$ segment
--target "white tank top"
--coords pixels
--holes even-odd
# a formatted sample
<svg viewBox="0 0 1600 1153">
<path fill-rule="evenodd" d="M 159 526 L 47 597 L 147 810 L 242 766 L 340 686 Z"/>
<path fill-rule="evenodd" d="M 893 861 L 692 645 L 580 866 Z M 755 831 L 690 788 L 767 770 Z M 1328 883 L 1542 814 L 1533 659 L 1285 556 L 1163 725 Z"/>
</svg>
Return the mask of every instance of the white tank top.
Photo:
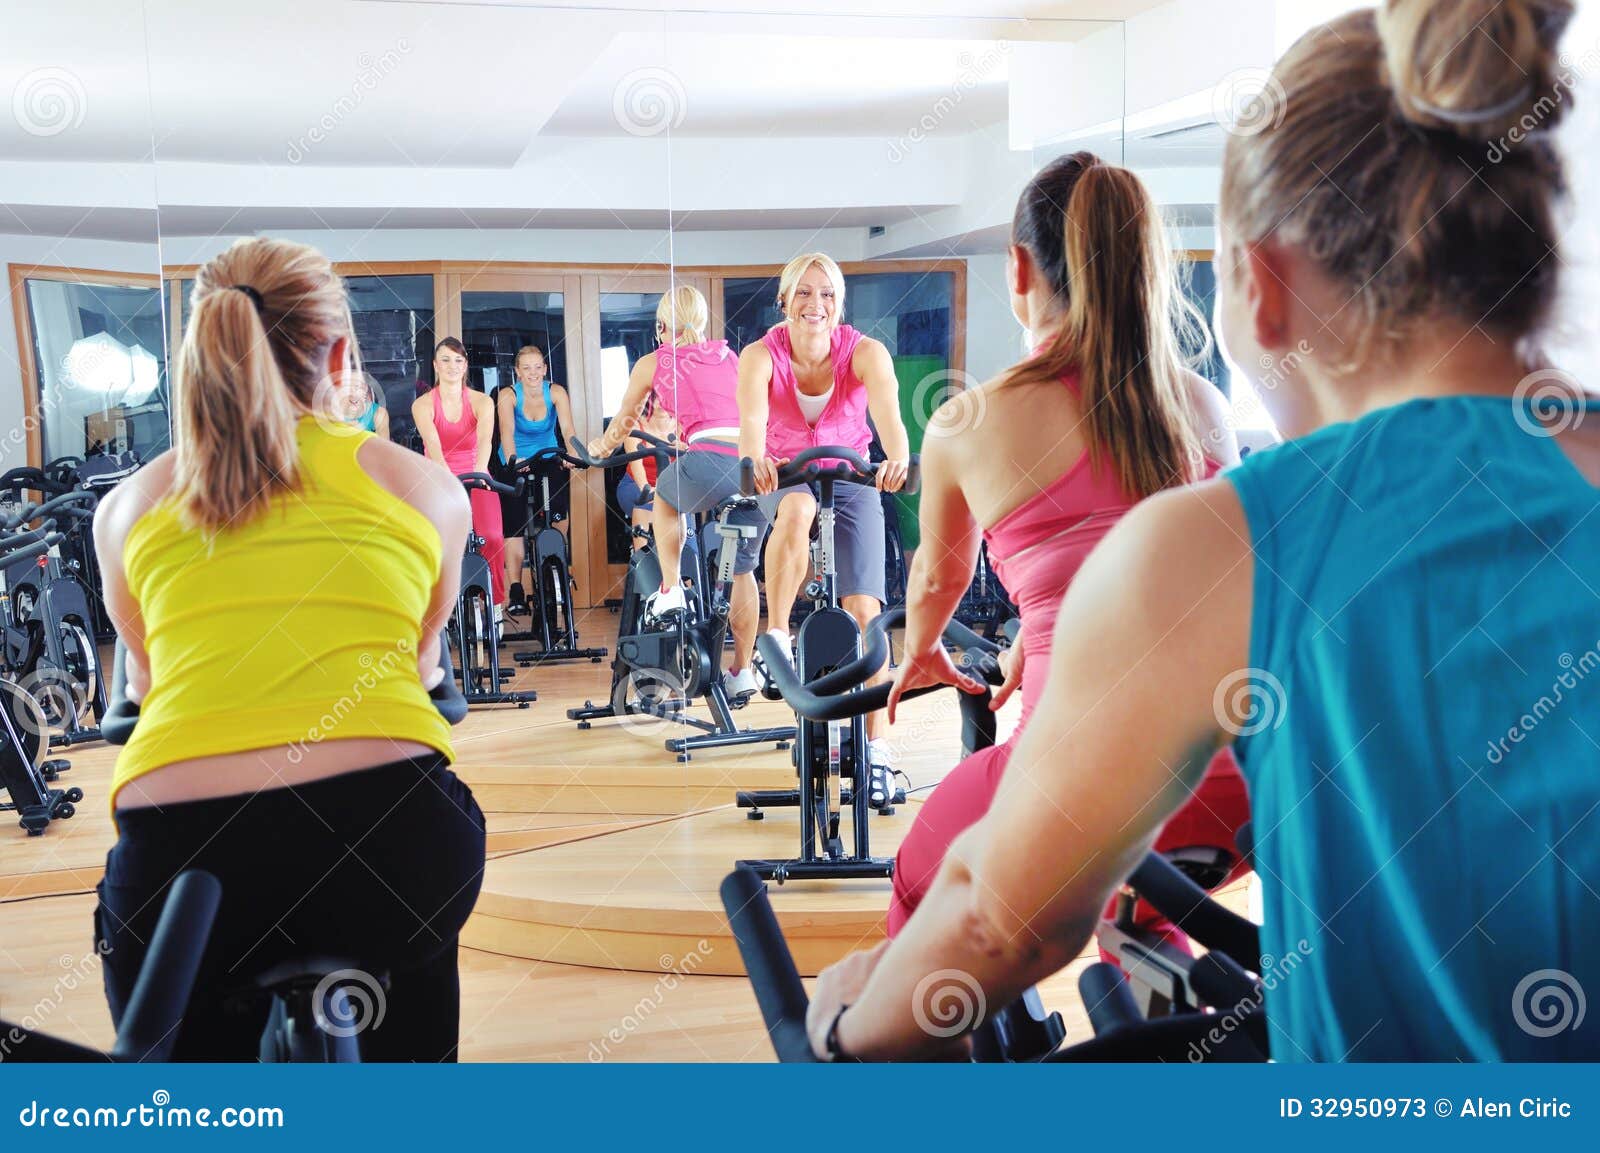
<svg viewBox="0 0 1600 1153">
<path fill-rule="evenodd" d="M 796 389 L 795 397 L 802 414 L 808 425 L 815 426 L 830 400 L 836 386 L 831 385 L 824 393 L 814 396 L 808 395 Z"/>
</svg>

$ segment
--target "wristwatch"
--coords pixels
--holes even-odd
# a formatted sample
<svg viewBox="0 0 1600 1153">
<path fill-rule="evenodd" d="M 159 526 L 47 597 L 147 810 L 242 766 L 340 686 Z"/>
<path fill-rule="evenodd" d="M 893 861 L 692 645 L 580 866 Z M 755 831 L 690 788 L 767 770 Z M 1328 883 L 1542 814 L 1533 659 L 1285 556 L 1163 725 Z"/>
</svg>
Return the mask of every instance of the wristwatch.
<svg viewBox="0 0 1600 1153">
<path fill-rule="evenodd" d="M 838 1033 L 840 1022 L 851 1005 L 846 1004 L 841 1006 L 832 1021 L 824 1039 L 824 1045 L 826 1060 L 834 1063 L 857 1062 L 858 1059 L 844 1052 L 839 1042 Z"/>
</svg>

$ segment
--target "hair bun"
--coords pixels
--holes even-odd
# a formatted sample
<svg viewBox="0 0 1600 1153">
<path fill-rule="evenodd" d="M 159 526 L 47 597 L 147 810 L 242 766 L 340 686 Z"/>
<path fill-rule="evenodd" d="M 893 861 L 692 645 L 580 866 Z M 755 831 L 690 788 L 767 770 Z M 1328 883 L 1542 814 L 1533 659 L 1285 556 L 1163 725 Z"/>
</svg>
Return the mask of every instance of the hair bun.
<svg viewBox="0 0 1600 1153">
<path fill-rule="evenodd" d="M 1541 129 L 1555 127 L 1572 96 L 1559 79 L 1559 41 L 1574 13 L 1574 0 L 1386 0 L 1377 16 L 1389 83 L 1403 117 L 1424 128 L 1450 132 L 1473 142 L 1499 139 L 1532 115 Z"/>
</svg>

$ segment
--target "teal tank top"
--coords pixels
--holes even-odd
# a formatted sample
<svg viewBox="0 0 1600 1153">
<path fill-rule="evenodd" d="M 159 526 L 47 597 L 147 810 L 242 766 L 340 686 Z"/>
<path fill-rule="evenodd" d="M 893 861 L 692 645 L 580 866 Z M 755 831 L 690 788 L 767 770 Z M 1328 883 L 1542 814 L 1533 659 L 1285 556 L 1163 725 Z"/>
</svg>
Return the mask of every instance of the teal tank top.
<svg viewBox="0 0 1600 1153">
<path fill-rule="evenodd" d="M 1255 706 L 1235 747 L 1250 790 L 1255 863 L 1264 896 L 1263 966 L 1274 1060 L 1561 1060 L 1600 1057 L 1600 1018 L 1585 1013 L 1585 996 L 1600 995 L 1600 514 L 1600 496 L 1520 403 L 1505 397 L 1415 400 L 1250 456 L 1227 476 L 1244 504 L 1254 555 L 1250 688 Z"/>
<path fill-rule="evenodd" d="M 518 379 L 511 386 L 515 396 L 514 417 L 514 432 L 516 455 L 519 460 L 526 460 L 543 449 L 558 447 L 557 415 L 552 402 L 550 381 L 545 379 L 542 386 L 546 415 L 543 420 L 532 420 L 524 414 L 524 394 L 522 382 Z M 505 445 L 501 444 L 499 452 L 502 465 L 507 462 Z"/>
<path fill-rule="evenodd" d="M 373 400 L 361 415 L 352 419 L 349 423 L 360 429 L 370 432 L 376 432 L 375 424 L 378 407 L 377 402 Z"/>
</svg>

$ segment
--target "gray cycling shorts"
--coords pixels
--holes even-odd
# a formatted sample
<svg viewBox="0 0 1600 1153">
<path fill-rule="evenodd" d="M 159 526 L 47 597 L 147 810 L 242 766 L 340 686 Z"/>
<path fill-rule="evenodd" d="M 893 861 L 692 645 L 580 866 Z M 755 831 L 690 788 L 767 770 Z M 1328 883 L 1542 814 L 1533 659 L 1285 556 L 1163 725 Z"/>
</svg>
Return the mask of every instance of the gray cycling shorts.
<svg viewBox="0 0 1600 1153">
<path fill-rule="evenodd" d="M 881 495 L 875 487 L 839 482 L 834 485 L 836 592 L 841 599 L 853 595 L 871 596 L 883 604 L 886 598 L 887 573 L 886 533 Z M 782 497 L 807 487 L 796 484 L 758 498 L 758 504 L 767 522 L 775 522 Z"/>
<path fill-rule="evenodd" d="M 739 459 L 736 455 L 709 450 L 691 450 L 683 453 L 658 475 L 655 490 L 662 500 L 682 514 L 691 515 L 712 510 L 725 501 L 740 494 Z M 753 572 L 757 565 L 768 521 L 760 507 L 734 509 L 728 523 L 756 529 L 754 534 L 740 537 L 734 571 L 739 574 Z"/>
</svg>

